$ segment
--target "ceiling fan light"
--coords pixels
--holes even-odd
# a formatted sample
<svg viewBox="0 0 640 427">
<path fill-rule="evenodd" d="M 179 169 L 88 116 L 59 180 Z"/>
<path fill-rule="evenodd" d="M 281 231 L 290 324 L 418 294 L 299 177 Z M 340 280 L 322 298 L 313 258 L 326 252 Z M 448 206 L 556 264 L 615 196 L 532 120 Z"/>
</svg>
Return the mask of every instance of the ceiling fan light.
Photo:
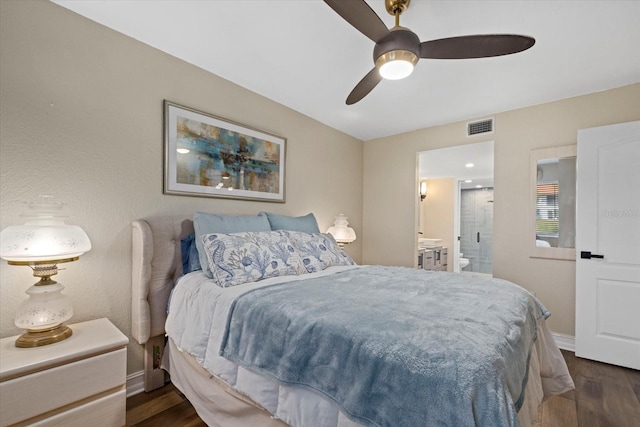
<svg viewBox="0 0 640 427">
<path fill-rule="evenodd" d="M 375 64 L 380 74 L 384 79 L 393 80 L 397 80 L 402 79 L 410 75 L 419 59 L 417 55 L 412 52 L 405 50 L 395 50 L 393 51 L 389 51 L 378 57 Z"/>
</svg>

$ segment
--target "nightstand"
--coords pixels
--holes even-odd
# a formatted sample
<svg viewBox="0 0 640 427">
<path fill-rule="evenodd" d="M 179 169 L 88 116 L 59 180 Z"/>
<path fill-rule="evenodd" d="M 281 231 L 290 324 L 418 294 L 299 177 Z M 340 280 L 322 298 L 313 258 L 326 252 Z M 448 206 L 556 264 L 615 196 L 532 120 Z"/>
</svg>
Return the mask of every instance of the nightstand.
<svg viewBox="0 0 640 427">
<path fill-rule="evenodd" d="M 14 344 L 16 337 L 0 339 L 0 426 L 26 425 L 47 426 L 55 425 L 74 426 L 124 426 L 126 413 L 126 346 L 129 340 L 107 318 L 70 325 L 74 335 L 64 341 L 36 348 L 17 348 Z"/>
</svg>

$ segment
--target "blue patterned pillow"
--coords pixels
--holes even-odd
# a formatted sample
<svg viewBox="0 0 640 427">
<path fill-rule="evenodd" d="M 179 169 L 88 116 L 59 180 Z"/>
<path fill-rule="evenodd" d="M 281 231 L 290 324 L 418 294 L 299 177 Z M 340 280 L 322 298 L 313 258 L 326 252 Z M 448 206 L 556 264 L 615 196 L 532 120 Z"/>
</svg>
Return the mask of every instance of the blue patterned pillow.
<svg viewBox="0 0 640 427">
<path fill-rule="evenodd" d="M 268 219 L 263 216 L 235 215 L 222 215 L 199 212 L 195 212 L 193 216 L 193 223 L 196 237 L 195 241 L 202 269 L 208 277 L 213 278 L 202 243 L 202 236 L 213 233 L 226 233 L 224 234 L 243 232 L 266 232 L 271 231 L 270 225 Z"/>
<path fill-rule="evenodd" d="M 280 232 L 273 232 L 246 232 L 226 234 L 216 233 L 202 236 L 203 245 L 213 277 L 221 287 L 228 287 L 273 277 L 303 274 L 307 272 L 302 261 L 288 237 Z"/>
<path fill-rule="evenodd" d="M 309 233 L 290 231 L 282 231 L 280 232 L 287 235 L 298 253 L 307 271 L 311 273 L 323 270 L 328 267 L 332 266 L 347 265 L 354 265 L 355 263 L 352 258 L 341 249 L 331 234 L 317 233 Z"/>
</svg>

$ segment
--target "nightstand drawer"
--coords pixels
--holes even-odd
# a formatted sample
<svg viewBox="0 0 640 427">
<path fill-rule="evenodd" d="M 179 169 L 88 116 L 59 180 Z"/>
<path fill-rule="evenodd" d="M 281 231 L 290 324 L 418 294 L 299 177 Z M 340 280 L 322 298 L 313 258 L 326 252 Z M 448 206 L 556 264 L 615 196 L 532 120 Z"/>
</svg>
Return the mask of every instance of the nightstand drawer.
<svg viewBox="0 0 640 427">
<path fill-rule="evenodd" d="M 47 427 L 51 426 L 78 427 L 96 426 L 103 427 L 120 427 L 125 425 L 126 411 L 126 389 L 124 388 L 114 393 L 109 394 L 79 406 L 70 408 L 64 411 L 40 420 L 32 420 L 24 424 L 33 427 Z M 17 426 L 22 426 L 22 423 Z"/>
<path fill-rule="evenodd" d="M 0 383 L 0 411 L 2 415 L 2 425 L 8 425 L 22 421 L 86 398 L 93 395 L 124 385 L 126 381 L 126 348 L 117 350 L 31 374 Z"/>
</svg>

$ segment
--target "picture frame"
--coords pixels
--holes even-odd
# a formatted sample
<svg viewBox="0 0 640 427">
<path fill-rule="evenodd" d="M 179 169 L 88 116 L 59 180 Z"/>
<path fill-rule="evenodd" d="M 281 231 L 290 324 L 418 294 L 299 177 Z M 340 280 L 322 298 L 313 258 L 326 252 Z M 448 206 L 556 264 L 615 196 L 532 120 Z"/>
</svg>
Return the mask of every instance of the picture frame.
<svg viewBox="0 0 640 427">
<path fill-rule="evenodd" d="M 235 199 L 285 203 L 285 182 L 286 138 L 164 100 L 164 194 Z"/>
</svg>

